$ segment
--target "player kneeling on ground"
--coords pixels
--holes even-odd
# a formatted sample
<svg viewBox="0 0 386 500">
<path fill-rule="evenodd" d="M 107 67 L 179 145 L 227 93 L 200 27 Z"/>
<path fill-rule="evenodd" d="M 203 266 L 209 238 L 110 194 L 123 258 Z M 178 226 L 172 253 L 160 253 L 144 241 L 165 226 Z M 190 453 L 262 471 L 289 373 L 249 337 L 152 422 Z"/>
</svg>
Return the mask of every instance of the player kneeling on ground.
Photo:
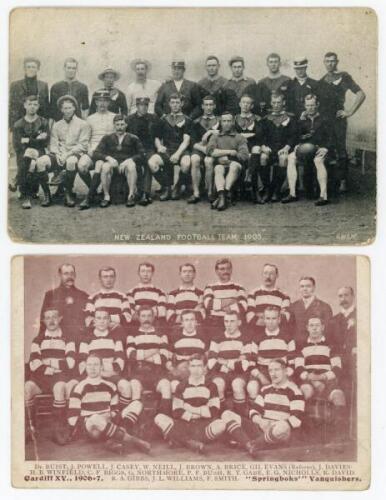
<svg viewBox="0 0 386 500">
<path fill-rule="evenodd" d="M 146 453 L 150 452 L 150 444 L 129 434 L 115 423 L 115 420 L 119 421 L 124 411 L 119 412 L 119 397 L 115 383 L 102 379 L 102 371 L 103 367 L 101 357 L 91 353 L 86 359 L 86 378 L 76 385 L 72 392 L 69 404 L 69 412 L 68 421 L 71 431 L 68 441 L 74 439 L 83 432 L 92 440 L 105 441 L 108 448 L 118 452 L 125 451 L 126 447 L 134 447 Z"/>
<path fill-rule="evenodd" d="M 189 361 L 189 375 L 188 380 L 179 383 L 173 398 L 172 411 L 172 417 L 159 412 L 154 419 L 155 423 L 161 430 L 165 439 L 172 443 L 179 444 L 199 453 L 205 453 L 205 443 L 211 443 L 225 432 L 225 423 L 218 418 L 220 410 L 220 401 L 216 385 L 208 380 L 205 374 L 205 366 L 203 357 L 198 354 L 194 354 Z"/>
<path fill-rule="evenodd" d="M 316 169 L 316 174 L 320 192 L 319 198 L 315 203 L 316 206 L 322 206 L 328 204 L 327 193 L 327 173 L 325 161 L 328 151 L 327 147 L 329 143 L 329 134 L 327 121 L 318 112 L 319 103 L 316 95 L 309 95 L 305 97 L 305 110 L 301 115 L 298 121 L 298 129 L 300 137 L 300 141 L 293 152 L 289 154 L 288 159 L 287 175 L 290 192 L 288 196 L 282 199 L 282 203 L 288 203 L 297 201 L 296 190 L 296 184 L 298 176 L 297 169 L 298 164 L 305 164 L 306 168 L 310 166 L 308 164 L 311 160 Z M 313 176 L 309 172 L 305 172 L 305 175 L 312 180 Z M 314 186 L 309 186 L 312 192 Z"/>
<path fill-rule="evenodd" d="M 35 396 L 48 393 L 53 394 L 53 439 L 59 443 L 66 419 L 67 402 L 71 390 L 77 383 L 73 371 L 75 364 L 75 343 L 66 338 L 60 326 L 61 318 L 58 308 L 53 305 L 47 307 L 43 314 L 43 321 L 45 328 L 32 342 L 29 364 L 30 374 L 25 384 L 25 399 L 27 423 L 27 439 L 31 430 L 32 438 L 36 427 L 35 416 Z"/>
<path fill-rule="evenodd" d="M 301 427 L 305 406 L 303 394 L 296 384 L 288 380 L 286 363 L 281 358 L 270 361 L 269 368 L 270 384 L 262 388 L 249 412 L 249 418 L 242 418 L 234 412 L 227 410 L 223 412 L 222 419 L 226 424 L 226 428 L 230 438 L 238 443 L 243 447 L 256 459 L 258 450 L 267 446 L 278 446 L 288 442 L 295 432 Z"/>
</svg>

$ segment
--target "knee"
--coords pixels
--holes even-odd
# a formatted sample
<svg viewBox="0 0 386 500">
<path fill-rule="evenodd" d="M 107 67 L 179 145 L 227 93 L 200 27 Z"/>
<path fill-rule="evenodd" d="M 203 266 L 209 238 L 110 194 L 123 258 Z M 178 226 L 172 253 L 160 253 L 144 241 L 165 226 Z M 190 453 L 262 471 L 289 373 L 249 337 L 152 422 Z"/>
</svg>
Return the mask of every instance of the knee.
<svg viewBox="0 0 386 500">
<path fill-rule="evenodd" d="M 286 154 L 283 154 L 279 155 L 279 167 L 283 168 L 287 167 L 288 161 L 288 155 Z"/>
<path fill-rule="evenodd" d="M 25 399 L 27 399 L 28 400 L 33 398 L 37 391 L 36 392 L 36 387 L 37 387 L 35 383 L 31 381 L 27 381 L 25 384 L 24 389 Z"/>
<path fill-rule="evenodd" d="M 155 425 L 163 431 L 163 432 L 171 426 L 172 426 L 174 422 L 172 418 L 167 415 L 160 413 L 161 414 L 157 414 L 154 418 L 154 421 Z"/>
<path fill-rule="evenodd" d="M 213 169 L 213 158 L 207 156 L 207 157 L 204 158 L 204 164 L 206 169 Z"/>
<path fill-rule="evenodd" d="M 101 169 L 101 173 L 107 175 L 111 173 L 113 168 L 111 164 L 107 162 L 104 162 L 102 165 Z"/>
<path fill-rule="evenodd" d="M 171 388 L 172 394 L 174 394 L 179 383 L 179 381 L 178 380 L 175 380 L 171 381 Z"/>
<path fill-rule="evenodd" d="M 161 379 L 163 380 L 160 380 L 157 386 L 157 390 L 161 395 L 163 397 L 170 398 L 171 396 L 171 386 L 170 381 L 166 379 Z"/>
<path fill-rule="evenodd" d="M 222 413 L 221 418 L 225 424 L 225 425 L 229 423 L 230 422 L 236 422 L 240 424 L 241 422 L 241 416 L 234 412 L 230 410 L 226 410 Z"/>
<path fill-rule="evenodd" d="M 59 400 L 64 400 L 66 397 L 66 384 L 63 382 L 58 382 L 54 385 L 53 390 L 54 399 Z"/>
<path fill-rule="evenodd" d="M 300 387 L 305 399 L 308 400 L 312 398 L 314 394 L 314 390 L 311 384 L 302 384 Z"/>
<path fill-rule="evenodd" d="M 43 172 L 47 170 L 47 169 L 50 165 L 50 159 L 48 155 L 44 155 L 37 159 L 36 166 L 38 172 Z"/>
<path fill-rule="evenodd" d="M 225 382 L 223 379 L 219 378 L 214 378 L 213 381 L 217 387 L 219 392 L 221 395 L 224 394 L 225 388 Z"/>
<path fill-rule="evenodd" d="M 73 388 L 77 385 L 78 381 L 74 379 L 66 383 L 65 390 L 66 395 L 66 399 L 69 399 L 70 396 Z"/>
<path fill-rule="evenodd" d="M 260 154 L 261 152 L 261 147 L 259 146 L 253 146 L 251 150 L 251 154 Z"/>
<path fill-rule="evenodd" d="M 95 164 L 95 173 L 100 174 L 102 170 L 103 162 L 102 160 L 98 160 Z"/>
<path fill-rule="evenodd" d="M 131 402 L 130 403 L 127 408 L 129 411 L 137 415 L 139 415 L 142 413 L 143 409 L 143 404 L 141 401 L 137 400 Z"/>
<path fill-rule="evenodd" d="M 224 175 L 225 169 L 224 171 L 224 166 L 220 164 L 219 164 L 214 167 L 214 173 L 217 175 Z"/>
<path fill-rule="evenodd" d="M 152 173 L 157 173 L 159 170 L 162 163 L 162 160 L 159 155 L 154 155 L 149 158 L 148 163 L 149 168 Z"/>
<path fill-rule="evenodd" d="M 237 378 L 233 380 L 231 385 L 232 387 L 232 391 L 235 393 L 244 393 L 245 387 L 245 382 L 241 378 Z"/>
<path fill-rule="evenodd" d="M 201 159 L 199 155 L 193 154 L 191 157 L 191 165 L 192 169 L 196 169 L 199 168 L 201 163 Z"/>
<path fill-rule="evenodd" d="M 182 172 L 186 174 L 187 173 L 189 172 L 191 165 L 191 160 L 189 156 L 185 155 L 186 156 L 183 156 L 180 162 L 180 167 Z"/>
<path fill-rule="evenodd" d="M 261 153 L 260 158 L 260 162 L 261 166 L 267 166 L 269 162 L 269 155 L 266 153 Z"/>
<path fill-rule="evenodd" d="M 241 169 L 241 164 L 237 162 L 233 161 L 232 161 L 229 166 L 229 171 L 237 175 L 240 173 Z"/>
<path fill-rule="evenodd" d="M 338 389 L 333 389 L 335 390 L 332 390 L 329 396 L 329 401 L 335 406 L 344 406 L 346 405 L 346 401 L 345 396 L 342 390 Z"/>
<path fill-rule="evenodd" d="M 102 416 L 101 416 L 97 414 L 94 414 L 87 418 L 87 419 L 85 423 L 86 428 L 89 433 L 92 434 L 99 433 L 103 431 L 106 425 L 106 423 Z"/>
<path fill-rule="evenodd" d="M 134 161 L 129 162 L 125 163 L 125 172 L 130 174 L 137 173 L 137 167 Z"/>
<path fill-rule="evenodd" d="M 252 380 L 248 382 L 247 386 L 247 390 L 249 397 L 254 399 L 257 397 L 259 390 L 259 384 L 257 380 Z"/>
<path fill-rule="evenodd" d="M 139 380 L 133 379 L 132 379 L 130 383 L 132 393 L 132 397 L 133 399 L 137 399 L 141 396 L 142 390 L 142 386 Z"/>
<path fill-rule="evenodd" d="M 215 437 L 216 437 L 224 433 L 226 429 L 226 424 L 224 420 L 220 419 L 216 419 L 210 424 L 210 428 L 211 434 Z"/>
<path fill-rule="evenodd" d="M 271 430 L 271 434 L 272 438 L 276 441 L 286 441 L 290 438 L 291 430 L 290 425 L 285 421 L 276 421 L 272 426 Z"/>
<path fill-rule="evenodd" d="M 74 171 L 76 168 L 78 161 L 77 157 L 75 156 L 71 156 L 67 158 L 66 163 L 66 170 L 70 171 Z"/>
<path fill-rule="evenodd" d="M 117 388 L 119 393 L 125 395 L 126 397 L 130 396 L 131 391 L 130 382 L 124 379 L 122 379 L 118 381 Z"/>
<path fill-rule="evenodd" d="M 88 156 L 89 155 L 84 155 L 79 159 L 78 164 L 78 170 L 82 173 L 86 173 L 91 166 L 92 163 L 91 160 Z"/>
</svg>

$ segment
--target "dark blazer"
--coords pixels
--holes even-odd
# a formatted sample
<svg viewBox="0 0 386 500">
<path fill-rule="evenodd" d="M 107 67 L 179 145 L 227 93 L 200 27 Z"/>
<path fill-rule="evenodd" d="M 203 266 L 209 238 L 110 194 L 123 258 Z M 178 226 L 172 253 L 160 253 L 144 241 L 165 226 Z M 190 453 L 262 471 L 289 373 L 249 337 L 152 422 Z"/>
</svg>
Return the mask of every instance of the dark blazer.
<svg viewBox="0 0 386 500">
<path fill-rule="evenodd" d="M 50 93 L 50 117 L 56 121 L 62 120 L 62 114 L 56 105 L 59 98 L 65 95 L 72 95 L 77 100 L 78 106 L 76 112 L 77 116 L 81 118 L 81 110 L 85 110 L 89 109 L 89 96 L 88 87 L 83 83 L 76 80 L 71 83 L 64 81 L 56 82 L 51 88 Z"/>
<path fill-rule="evenodd" d="M 24 99 L 28 94 L 28 90 L 25 79 L 11 82 L 9 97 L 9 128 L 12 129 L 16 121 L 23 117 L 25 113 L 24 105 Z M 39 110 L 39 115 L 45 118 L 49 118 L 49 91 L 47 83 L 37 79 L 38 95 L 40 107 Z"/>
<path fill-rule="evenodd" d="M 296 301 L 291 304 L 289 310 L 295 322 L 296 328 L 296 341 L 303 341 L 309 336 L 306 328 L 309 318 L 316 316 L 321 318 L 325 326 L 325 333 L 328 329 L 328 325 L 332 317 L 332 310 L 329 304 L 316 297 L 306 310 L 302 298 Z"/>
<path fill-rule="evenodd" d="M 120 146 L 116 132 L 105 136 L 101 140 L 94 153 L 93 157 L 94 161 L 100 160 L 105 161 L 107 156 L 111 156 L 119 163 L 121 163 L 127 159 L 132 159 L 137 165 L 142 163 L 144 159 L 144 149 L 142 144 L 137 136 L 126 132 L 126 134 Z"/>
<path fill-rule="evenodd" d="M 169 80 L 162 84 L 158 92 L 157 99 L 155 105 L 155 111 L 157 115 L 161 117 L 165 114 L 170 113 L 169 100 L 170 95 L 175 94 L 182 94 L 184 97 L 184 102 L 182 108 L 182 112 L 190 118 L 194 119 L 201 115 L 202 112 L 201 107 L 201 100 L 202 96 L 200 88 L 196 83 L 189 80 L 184 79 L 179 92 L 178 91 L 173 80 Z"/>
<path fill-rule="evenodd" d="M 128 113 L 128 109 L 126 97 L 124 93 L 120 90 L 115 88 L 116 92 L 113 92 L 113 95 L 109 103 L 108 110 L 113 113 L 127 115 Z M 96 112 L 95 92 L 91 101 L 89 112 L 90 115 Z"/>
</svg>

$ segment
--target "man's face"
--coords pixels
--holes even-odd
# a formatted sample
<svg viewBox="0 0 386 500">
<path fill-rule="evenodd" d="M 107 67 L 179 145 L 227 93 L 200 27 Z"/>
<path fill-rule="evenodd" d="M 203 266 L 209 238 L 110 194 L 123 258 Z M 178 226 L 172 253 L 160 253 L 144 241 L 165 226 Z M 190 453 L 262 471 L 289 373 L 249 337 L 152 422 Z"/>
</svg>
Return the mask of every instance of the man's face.
<svg viewBox="0 0 386 500">
<path fill-rule="evenodd" d="M 97 112 L 105 112 L 108 110 L 109 102 L 110 102 L 109 99 L 105 98 L 98 98 L 96 101 L 96 108 Z"/>
<path fill-rule="evenodd" d="M 242 113 L 248 113 L 251 111 L 252 105 L 252 99 L 246 96 L 245 96 L 241 98 L 240 103 L 240 109 Z"/>
<path fill-rule="evenodd" d="M 141 310 L 139 314 L 139 322 L 141 326 L 143 326 L 148 327 L 153 325 L 154 318 L 154 314 L 152 310 Z"/>
<path fill-rule="evenodd" d="M 141 284 L 147 284 L 151 283 L 153 275 L 153 271 L 151 267 L 145 265 L 141 265 L 138 272 Z"/>
<path fill-rule="evenodd" d="M 313 98 L 314 99 L 309 99 L 305 100 L 305 110 L 307 114 L 311 116 L 315 115 L 318 109 L 318 105 L 317 100 Z"/>
<path fill-rule="evenodd" d="M 189 362 L 189 372 L 192 377 L 197 378 L 201 378 L 204 374 L 205 368 L 203 360 L 195 359 Z"/>
<path fill-rule="evenodd" d="M 274 287 L 276 283 L 277 277 L 277 272 L 275 268 L 275 267 L 267 265 L 268 266 L 264 266 L 262 274 L 263 282 L 264 286 L 267 287 Z"/>
<path fill-rule="evenodd" d="M 279 327 L 280 321 L 280 316 L 279 311 L 264 311 L 264 316 L 263 314 L 264 322 L 265 326 L 268 331 L 275 331 Z"/>
<path fill-rule="evenodd" d="M 115 121 L 114 124 L 115 131 L 119 134 L 125 133 L 127 125 L 125 120 L 117 120 L 119 121 Z"/>
<path fill-rule="evenodd" d="M 96 378 L 100 376 L 102 371 L 102 364 L 100 359 L 96 357 L 91 357 L 87 359 L 86 364 L 86 373 L 88 377 L 92 378 Z"/>
<path fill-rule="evenodd" d="M 63 265 L 60 271 L 60 280 L 62 285 L 69 287 L 74 285 L 75 281 L 76 274 L 74 268 L 71 266 L 69 266 Z"/>
<path fill-rule="evenodd" d="M 269 69 L 269 71 L 273 74 L 278 73 L 280 69 L 281 64 L 279 59 L 275 57 L 269 57 L 267 61 L 267 65 Z"/>
<path fill-rule="evenodd" d="M 182 103 L 181 99 L 177 98 L 173 98 L 169 100 L 169 105 L 172 113 L 176 114 L 181 112 L 182 107 Z"/>
<path fill-rule="evenodd" d="M 110 270 L 106 271 L 102 271 L 100 277 L 100 281 L 103 288 L 107 289 L 111 289 L 113 288 L 115 284 L 116 278 L 115 272 L 113 270 Z"/>
<path fill-rule="evenodd" d="M 229 132 L 233 129 L 234 125 L 234 120 L 233 116 L 229 114 L 228 116 L 228 114 L 226 115 L 221 116 L 221 127 L 224 132 Z"/>
<path fill-rule="evenodd" d="M 204 115 L 213 115 L 214 111 L 216 106 L 214 101 L 209 99 L 208 100 L 204 100 L 202 104 L 202 107 Z"/>
<path fill-rule="evenodd" d="M 182 320 L 182 325 L 184 330 L 188 333 L 192 333 L 196 330 L 197 324 L 197 322 L 196 317 L 194 313 L 188 313 L 183 315 Z"/>
<path fill-rule="evenodd" d="M 104 76 L 103 81 L 106 89 L 107 88 L 111 88 L 114 86 L 115 80 L 115 74 L 113 73 L 106 73 Z"/>
<path fill-rule="evenodd" d="M 217 276 L 219 277 L 220 281 L 226 282 L 230 280 L 232 273 L 232 268 L 230 264 L 231 263 L 224 263 L 218 265 L 216 271 Z"/>
<path fill-rule="evenodd" d="M 56 310 L 49 310 L 44 313 L 44 317 L 43 320 L 46 327 L 48 331 L 56 331 L 59 327 L 60 322 L 62 318 L 60 316 L 58 311 Z"/>
<path fill-rule="evenodd" d="M 214 59 L 209 59 L 206 63 L 206 67 L 207 73 L 209 77 L 216 77 L 219 71 L 219 63 Z"/>
<path fill-rule="evenodd" d="M 140 115 L 144 115 L 148 113 L 148 111 L 149 105 L 144 103 L 139 103 L 135 105 L 137 106 L 136 107 L 137 111 Z"/>
<path fill-rule="evenodd" d="M 72 80 L 76 77 L 77 69 L 77 63 L 73 62 L 67 62 L 64 67 L 65 78 L 71 80 Z"/>
<path fill-rule="evenodd" d="M 147 73 L 147 69 L 146 65 L 142 63 L 138 63 L 135 67 L 135 72 L 137 76 L 139 79 L 143 79 L 146 78 Z"/>
<path fill-rule="evenodd" d="M 339 60 L 334 56 L 324 57 L 324 63 L 325 67 L 328 72 L 334 72 L 337 68 Z"/>
<path fill-rule="evenodd" d="M 280 363 L 274 361 L 269 364 L 269 365 L 268 369 L 269 375 L 273 384 L 278 385 L 282 384 L 283 383 L 287 380 L 287 375 L 285 367 L 280 364 Z"/>
<path fill-rule="evenodd" d="M 24 68 L 25 72 L 25 76 L 29 78 L 33 78 L 36 77 L 39 70 L 38 64 L 37 64 L 34 62 L 30 61 L 30 62 L 25 63 Z"/>
<path fill-rule="evenodd" d="M 306 299 L 312 296 L 314 292 L 315 288 L 315 287 L 311 280 L 306 279 L 300 281 L 299 285 L 301 297 Z"/>
<path fill-rule="evenodd" d="M 338 290 L 338 301 L 340 306 L 346 309 L 350 308 L 354 303 L 354 296 L 350 289 L 345 287 L 342 288 Z"/>
<path fill-rule="evenodd" d="M 64 119 L 68 120 L 72 118 L 74 116 L 76 109 L 74 105 L 71 101 L 64 101 L 61 107 L 61 109 L 63 116 Z"/>
<path fill-rule="evenodd" d="M 324 331 L 324 327 L 320 319 L 321 318 L 310 318 L 307 325 L 307 330 L 311 338 L 318 338 L 322 336 Z"/>
<path fill-rule="evenodd" d="M 110 323 L 110 316 L 108 312 L 106 311 L 96 311 L 95 313 L 94 322 L 95 328 L 101 331 L 105 331 L 107 330 Z"/>
<path fill-rule="evenodd" d="M 241 78 L 243 75 L 244 69 L 244 65 L 241 61 L 237 61 L 231 64 L 231 71 L 234 78 Z"/>
<path fill-rule="evenodd" d="M 224 324 L 226 333 L 230 334 L 231 335 L 238 331 L 241 322 L 236 315 L 227 315 L 227 313 L 224 317 Z"/>
<path fill-rule="evenodd" d="M 195 277 L 195 273 L 194 269 L 190 266 L 183 266 L 181 269 L 180 274 L 181 282 L 185 284 L 192 284 Z"/>
<path fill-rule="evenodd" d="M 271 106 L 273 111 L 276 112 L 280 112 L 283 110 L 284 106 L 284 99 L 280 96 L 273 96 L 271 99 Z"/>
<path fill-rule="evenodd" d="M 24 102 L 24 107 L 28 115 L 35 115 L 37 112 L 39 108 L 39 104 L 38 100 L 28 100 Z"/>
<path fill-rule="evenodd" d="M 183 79 L 184 77 L 185 69 L 180 67 L 172 67 L 172 75 L 173 79 L 178 81 Z"/>
<path fill-rule="evenodd" d="M 307 68 L 306 66 L 304 67 L 295 68 L 295 72 L 296 76 L 300 79 L 306 78 L 307 74 Z"/>
</svg>

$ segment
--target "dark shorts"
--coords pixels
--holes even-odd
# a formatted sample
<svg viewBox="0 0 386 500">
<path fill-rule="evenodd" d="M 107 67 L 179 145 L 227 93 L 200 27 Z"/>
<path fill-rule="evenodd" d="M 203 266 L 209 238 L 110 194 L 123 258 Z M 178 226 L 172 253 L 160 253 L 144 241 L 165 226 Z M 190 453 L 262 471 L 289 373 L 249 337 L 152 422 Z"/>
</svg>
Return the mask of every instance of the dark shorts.
<svg viewBox="0 0 386 500">
<path fill-rule="evenodd" d="M 191 155 L 196 155 L 200 157 L 201 163 L 204 168 L 204 160 L 207 155 L 208 157 L 208 155 L 202 152 L 197 149 L 193 148 L 191 152 Z"/>
<path fill-rule="evenodd" d="M 66 383 L 76 378 L 70 375 L 72 374 L 62 373 L 58 373 L 53 375 L 39 375 L 31 374 L 29 379 L 37 385 L 41 389 L 43 393 L 53 393 L 53 387 L 59 382 L 64 382 Z"/>
<path fill-rule="evenodd" d="M 51 165 L 48 170 L 50 172 L 56 172 L 62 170 L 66 168 L 65 164 L 63 165 L 59 165 L 55 154 L 51 153 L 48 154 L 51 162 Z M 74 156 L 78 159 L 78 161 L 81 156 L 80 154 L 73 154 L 70 156 Z"/>
<path fill-rule="evenodd" d="M 213 379 L 217 378 L 221 378 L 224 382 L 227 389 L 231 387 L 232 382 L 236 379 L 241 379 L 247 383 L 248 382 L 250 378 L 248 373 L 238 372 L 239 371 L 234 371 L 227 373 L 223 373 L 219 371 L 214 371 L 210 374 L 209 375 L 209 379 L 213 381 Z"/>
<path fill-rule="evenodd" d="M 137 380 L 142 384 L 143 389 L 152 391 L 156 390 L 158 384 L 161 379 L 168 379 L 168 375 L 165 369 L 152 363 L 141 362 L 137 362 L 136 366 L 131 370 L 130 377 L 131 380 Z"/>
</svg>

